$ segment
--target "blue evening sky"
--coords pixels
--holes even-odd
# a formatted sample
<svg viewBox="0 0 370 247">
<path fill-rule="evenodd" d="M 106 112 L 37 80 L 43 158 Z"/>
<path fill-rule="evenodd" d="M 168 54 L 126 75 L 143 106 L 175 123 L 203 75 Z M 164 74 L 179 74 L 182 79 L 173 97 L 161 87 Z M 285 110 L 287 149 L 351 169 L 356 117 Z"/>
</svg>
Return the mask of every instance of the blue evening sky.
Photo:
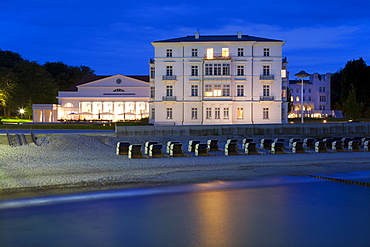
<svg viewBox="0 0 370 247">
<path fill-rule="evenodd" d="M 370 65 L 370 2 L 361 0 L 291 0 L 279 1 L 273 0 L 255 1 L 245 0 L 223 1 L 219 0 L 207 1 L 121 0 L 14 0 L 2 2 L 0 9 L 0 49 L 20 53 L 23 58 L 41 63 L 61 61 L 72 66 L 86 65 L 92 68 L 99 75 L 142 75 L 149 74 L 148 63 L 153 54 L 152 41 L 193 35 L 199 28 L 201 35 L 225 35 L 236 34 L 238 30 L 249 35 L 282 40 L 287 42 L 283 47 L 283 54 L 289 60 L 288 69 L 292 75 L 303 69 L 310 73 L 333 73 L 344 67 L 347 61 L 361 57 Z"/>
</svg>

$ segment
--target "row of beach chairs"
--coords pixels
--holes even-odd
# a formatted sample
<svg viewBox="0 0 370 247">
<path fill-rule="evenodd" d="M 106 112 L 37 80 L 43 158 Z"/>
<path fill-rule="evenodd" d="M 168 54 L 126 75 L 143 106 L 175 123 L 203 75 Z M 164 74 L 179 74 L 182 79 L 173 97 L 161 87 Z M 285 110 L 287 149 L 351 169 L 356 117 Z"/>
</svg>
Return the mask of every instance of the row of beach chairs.
<svg viewBox="0 0 370 247">
<path fill-rule="evenodd" d="M 189 140 L 188 145 L 187 152 L 184 151 L 183 144 L 178 141 L 168 141 L 164 150 L 163 145 L 155 141 L 149 141 L 145 143 L 144 147 L 140 144 L 132 144 L 129 142 L 117 142 L 116 155 L 128 155 L 129 158 L 146 158 L 169 157 L 179 157 L 204 156 L 216 156 L 216 152 L 223 151 L 225 155 L 238 155 L 242 154 L 249 155 L 263 155 L 268 153 L 275 154 L 311 153 L 338 152 L 342 152 L 346 151 L 350 152 L 369 151 L 369 144 L 370 138 L 328 138 L 321 140 L 315 140 L 312 138 L 306 138 L 302 140 L 297 138 L 290 138 L 287 147 L 284 139 L 279 138 L 275 139 L 262 139 L 258 145 L 252 138 L 243 138 L 240 149 L 238 145 L 238 140 L 234 139 L 228 139 L 223 149 L 219 149 L 219 141 L 215 139 L 208 140 L 206 144 L 196 140 Z"/>
</svg>

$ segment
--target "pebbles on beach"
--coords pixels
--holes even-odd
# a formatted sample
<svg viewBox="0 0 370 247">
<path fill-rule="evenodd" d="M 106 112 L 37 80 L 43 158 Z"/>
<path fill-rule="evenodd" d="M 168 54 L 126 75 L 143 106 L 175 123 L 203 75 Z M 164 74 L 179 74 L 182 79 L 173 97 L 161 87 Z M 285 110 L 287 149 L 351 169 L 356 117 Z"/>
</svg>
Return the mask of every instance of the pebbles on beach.
<svg viewBox="0 0 370 247">
<path fill-rule="evenodd" d="M 117 184 L 123 187 L 138 186 L 149 186 L 182 183 L 211 181 L 216 180 L 231 180 L 254 179 L 259 177 L 288 175 L 323 174 L 333 172 L 344 172 L 360 170 L 370 170 L 370 152 L 342 153 L 300 154 L 286 155 L 247 155 L 225 156 L 221 151 L 217 156 L 188 158 L 184 157 L 143 159 L 130 159 L 126 156 L 115 154 L 117 141 L 127 141 L 144 145 L 146 141 L 156 141 L 164 145 L 167 141 L 174 140 L 180 141 L 186 147 L 189 140 L 200 140 L 203 144 L 209 139 L 219 139 L 221 148 L 226 142 L 226 138 L 202 137 L 177 137 L 119 138 L 107 136 L 67 135 L 50 135 L 38 139 L 39 147 L 33 144 L 16 147 L 12 147 L 5 145 L 0 145 L 0 188 L 4 191 L 32 188 L 47 188 L 48 186 L 73 187 L 77 185 L 81 188 L 90 186 L 101 187 Z"/>
</svg>

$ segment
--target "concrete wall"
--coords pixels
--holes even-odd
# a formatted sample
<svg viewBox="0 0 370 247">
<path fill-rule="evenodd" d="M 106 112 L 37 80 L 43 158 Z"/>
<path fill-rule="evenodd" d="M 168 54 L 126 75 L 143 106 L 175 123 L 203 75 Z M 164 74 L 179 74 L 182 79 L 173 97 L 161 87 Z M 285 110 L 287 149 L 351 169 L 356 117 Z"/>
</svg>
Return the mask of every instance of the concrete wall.
<svg viewBox="0 0 370 247">
<path fill-rule="evenodd" d="M 306 124 L 267 124 L 233 125 L 214 125 L 210 126 L 200 125 L 176 126 L 116 126 L 116 133 L 118 137 L 123 137 L 127 136 L 132 137 L 155 136 L 213 136 L 219 136 L 223 135 L 236 136 L 263 136 L 267 137 L 284 136 L 321 137 L 334 136 L 370 136 L 370 123 L 339 123 L 331 124 L 313 123 L 315 124 L 308 123 Z"/>
</svg>

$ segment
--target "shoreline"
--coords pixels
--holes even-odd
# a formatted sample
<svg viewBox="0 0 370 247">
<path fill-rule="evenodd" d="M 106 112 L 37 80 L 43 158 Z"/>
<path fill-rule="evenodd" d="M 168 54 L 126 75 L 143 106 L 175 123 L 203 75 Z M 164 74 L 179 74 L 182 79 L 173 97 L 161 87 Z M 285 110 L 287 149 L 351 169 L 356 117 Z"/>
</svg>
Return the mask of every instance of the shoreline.
<svg viewBox="0 0 370 247">
<path fill-rule="evenodd" d="M 43 143 L 41 146 L 29 145 L 18 147 L 11 147 L 4 145 L 0 145 L 0 152 L 4 154 L 0 162 L 0 181 L 1 195 L 0 200 L 5 200 L 28 197 L 71 194 L 84 192 L 101 191 L 120 189 L 160 187 L 164 186 L 222 181 L 254 180 L 271 177 L 292 176 L 323 175 L 337 173 L 346 173 L 356 171 L 370 171 L 370 152 L 338 153 L 296 154 L 289 155 L 283 154 L 225 156 L 221 152 L 215 157 L 194 157 L 139 159 L 129 159 L 125 156 L 115 154 L 115 145 L 117 141 L 129 140 L 133 143 L 146 142 L 145 138 L 120 138 L 101 136 L 60 135 L 40 138 Z M 172 138 L 163 138 L 158 141 L 182 139 L 183 144 L 191 137 L 176 137 Z M 204 137 L 204 141 L 210 138 Z"/>
</svg>

